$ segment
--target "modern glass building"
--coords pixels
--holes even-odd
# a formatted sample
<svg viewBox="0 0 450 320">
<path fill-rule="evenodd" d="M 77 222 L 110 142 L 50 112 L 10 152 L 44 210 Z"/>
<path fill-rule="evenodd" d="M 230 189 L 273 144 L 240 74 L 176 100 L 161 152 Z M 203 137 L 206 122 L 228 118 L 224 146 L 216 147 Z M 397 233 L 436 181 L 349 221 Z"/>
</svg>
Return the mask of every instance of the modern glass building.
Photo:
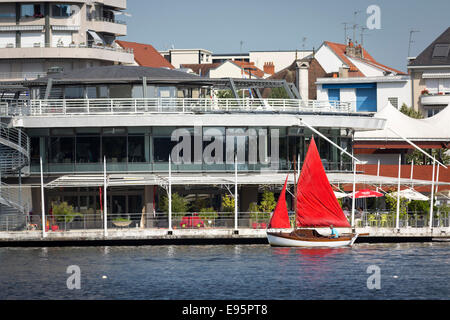
<svg viewBox="0 0 450 320">
<path fill-rule="evenodd" d="M 360 130 L 374 130 L 382 128 L 385 120 L 374 118 L 373 115 L 354 112 L 349 104 L 330 101 L 302 101 L 284 80 L 229 79 L 209 79 L 173 70 L 126 66 L 108 66 L 52 74 L 27 83 L 21 90 L 29 92 L 30 99 L 4 102 L 1 109 L 3 122 L 29 138 L 29 162 L 21 168 L 22 201 L 33 214 L 40 214 L 41 207 L 40 180 L 40 159 L 42 159 L 44 180 L 47 187 L 45 194 L 45 209 L 54 201 L 66 201 L 80 212 L 94 214 L 102 210 L 101 190 L 105 159 L 108 178 L 112 181 L 108 193 L 108 207 L 111 214 L 126 213 L 137 216 L 144 212 L 151 213 L 160 211 L 171 158 L 171 172 L 174 178 L 184 182 L 175 183 L 172 191 L 180 194 L 191 200 L 202 199 L 217 211 L 221 211 L 221 196 L 228 192 L 226 186 L 233 183 L 236 158 L 238 174 L 243 177 L 239 186 L 239 212 L 248 212 L 250 204 L 257 201 L 265 186 L 278 192 L 287 174 L 302 165 L 311 136 L 315 138 L 326 170 L 331 173 L 351 172 L 351 159 L 312 131 L 304 122 L 318 130 L 332 141 L 351 153 L 353 132 Z M 262 99 L 260 89 L 282 87 L 292 99 Z M 2 179 L 8 183 L 18 185 L 18 172 Z M 272 173 L 272 180 L 261 182 L 258 177 L 268 172 Z M 224 90 L 231 92 L 233 98 L 225 99 L 219 97 Z"/>
</svg>

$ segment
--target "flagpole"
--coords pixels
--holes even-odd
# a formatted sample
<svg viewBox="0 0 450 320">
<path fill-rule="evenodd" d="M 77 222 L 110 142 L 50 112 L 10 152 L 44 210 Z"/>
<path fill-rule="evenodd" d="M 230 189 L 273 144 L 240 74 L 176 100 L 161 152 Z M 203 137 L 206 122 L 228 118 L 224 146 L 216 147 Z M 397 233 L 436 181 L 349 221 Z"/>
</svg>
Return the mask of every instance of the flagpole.
<svg viewBox="0 0 450 320">
<path fill-rule="evenodd" d="M 398 175 L 398 186 L 397 197 L 397 201 L 396 220 L 396 228 L 398 232 L 400 228 L 401 227 L 399 227 L 400 211 L 400 199 L 401 175 L 401 154 L 399 154 L 399 158 Z"/>
<path fill-rule="evenodd" d="M 235 200 L 234 198 L 235 202 L 235 231 L 239 230 L 238 229 L 238 189 L 237 172 L 237 155 L 235 155 Z"/>
<path fill-rule="evenodd" d="M 104 236 L 106 237 L 108 236 L 107 223 L 107 182 L 106 163 L 106 156 L 104 156 L 104 190 L 103 194 L 104 200 L 103 198 L 104 204 L 103 216 L 104 224 Z"/>
<path fill-rule="evenodd" d="M 355 230 L 355 203 L 356 185 L 356 162 L 357 161 L 353 160 L 353 185 L 352 204 L 352 208 L 351 223 L 352 229 Z"/>
<path fill-rule="evenodd" d="M 47 237 L 45 228 L 46 228 L 45 208 L 44 188 L 43 175 L 43 168 L 42 157 L 40 157 L 40 169 L 41 189 L 41 199 L 42 223 L 42 236 L 43 238 Z"/>
<path fill-rule="evenodd" d="M 169 227 L 169 231 L 172 231 L 172 195 L 171 176 L 171 158 L 169 154 L 169 169 L 168 188 L 168 209 Z"/>
<path fill-rule="evenodd" d="M 432 226 L 433 219 L 434 201 L 434 189 L 435 171 L 436 162 L 434 159 L 432 170 L 433 170 L 432 175 L 432 183 L 431 192 L 430 211 L 429 228 L 432 233 L 433 225 Z"/>
</svg>

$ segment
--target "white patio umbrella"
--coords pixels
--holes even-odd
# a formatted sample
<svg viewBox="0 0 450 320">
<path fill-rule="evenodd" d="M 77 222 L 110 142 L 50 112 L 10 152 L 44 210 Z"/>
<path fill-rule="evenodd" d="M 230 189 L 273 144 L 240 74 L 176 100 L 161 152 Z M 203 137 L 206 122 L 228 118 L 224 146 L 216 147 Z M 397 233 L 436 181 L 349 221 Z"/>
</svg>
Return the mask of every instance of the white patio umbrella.
<svg viewBox="0 0 450 320">
<path fill-rule="evenodd" d="M 348 194 L 342 192 L 334 191 L 334 193 L 337 199 L 339 199 L 344 198 L 348 196 Z"/>
<path fill-rule="evenodd" d="M 400 192 L 400 197 L 407 198 L 405 199 L 411 200 L 428 201 L 429 199 L 430 198 L 422 194 L 411 188 L 408 189 L 402 190 Z M 397 196 L 397 192 L 395 192 L 390 194 L 389 195 L 396 198 Z"/>
</svg>

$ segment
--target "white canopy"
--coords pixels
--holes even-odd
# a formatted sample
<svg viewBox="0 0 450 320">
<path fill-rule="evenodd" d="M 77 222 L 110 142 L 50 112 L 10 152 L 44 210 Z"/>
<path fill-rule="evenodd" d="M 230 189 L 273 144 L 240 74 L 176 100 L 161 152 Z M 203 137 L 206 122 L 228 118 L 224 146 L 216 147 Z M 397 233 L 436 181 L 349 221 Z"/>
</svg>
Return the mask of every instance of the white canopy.
<svg viewBox="0 0 450 320">
<path fill-rule="evenodd" d="M 172 174 L 171 185 L 233 185 L 235 181 L 234 173 L 212 173 L 208 174 L 202 173 L 179 173 Z M 108 186 L 131 186 L 154 185 L 164 186 L 168 184 L 168 173 L 162 173 L 160 174 L 136 174 L 134 175 L 108 174 Z M 96 187 L 103 186 L 104 182 L 102 173 L 97 175 L 84 175 L 62 176 L 47 184 L 45 188 L 70 187 Z M 241 185 L 284 185 L 287 173 L 252 173 L 242 173 L 238 174 L 237 182 Z M 367 175 L 356 175 L 356 184 L 385 185 L 397 185 L 399 178 Z M 328 178 L 331 184 L 353 184 L 353 173 L 328 173 Z M 431 181 L 421 180 L 416 179 L 412 180 L 402 178 L 401 185 L 408 185 L 414 182 L 414 185 L 431 185 Z M 288 180 L 288 184 L 293 184 L 293 175 L 291 174 Z M 450 183 L 438 182 L 439 185 L 450 185 Z"/>
<path fill-rule="evenodd" d="M 409 200 L 415 200 L 424 201 L 428 201 L 429 199 L 430 198 L 422 194 L 411 188 L 403 190 L 400 191 L 400 197 L 405 198 Z M 393 192 L 395 193 L 390 193 L 389 195 L 395 198 L 397 197 L 397 192 Z"/>
<path fill-rule="evenodd" d="M 390 104 L 389 102 L 382 110 L 376 113 L 374 117 L 378 118 L 382 118 L 387 120 L 385 128 L 382 130 L 370 131 L 359 131 L 355 133 L 355 141 L 370 140 L 383 140 L 398 141 L 403 139 L 401 138 L 391 131 L 390 132 L 389 127 L 401 135 L 413 141 L 450 141 L 450 127 L 448 124 L 448 119 L 450 119 L 450 108 L 447 107 L 439 113 L 433 117 L 424 119 L 414 119 L 404 114 Z"/>
</svg>

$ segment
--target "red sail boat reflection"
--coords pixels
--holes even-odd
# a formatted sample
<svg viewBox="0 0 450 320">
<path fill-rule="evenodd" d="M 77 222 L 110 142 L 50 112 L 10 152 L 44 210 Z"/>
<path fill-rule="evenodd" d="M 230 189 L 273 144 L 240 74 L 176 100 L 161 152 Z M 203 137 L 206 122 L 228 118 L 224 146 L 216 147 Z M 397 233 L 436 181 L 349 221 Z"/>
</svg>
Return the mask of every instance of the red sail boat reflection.
<svg viewBox="0 0 450 320">
<path fill-rule="evenodd" d="M 285 198 L 287 179 L 280 196 L 277 205 L 271 219 L 267 233 L 268 241 L 272 246 L 293 247 L 332 247 L 351 246 L 359 235 L 355 234 L 343 234 L 337 238 L 332 238 L 320 235 L 314 228 L 331 226 L 345 228 L 351 227 L 344 214 L 338 202 L 327 177 L 318 152 L 314 139 L 312 138 L 309 148 L 301 173 L 298 183 L 296 198 L 296 225 L 291 233 L 284 230 L 278 231 L 271 229 L 285 229 L 290 227 Z"/>
</svg>

